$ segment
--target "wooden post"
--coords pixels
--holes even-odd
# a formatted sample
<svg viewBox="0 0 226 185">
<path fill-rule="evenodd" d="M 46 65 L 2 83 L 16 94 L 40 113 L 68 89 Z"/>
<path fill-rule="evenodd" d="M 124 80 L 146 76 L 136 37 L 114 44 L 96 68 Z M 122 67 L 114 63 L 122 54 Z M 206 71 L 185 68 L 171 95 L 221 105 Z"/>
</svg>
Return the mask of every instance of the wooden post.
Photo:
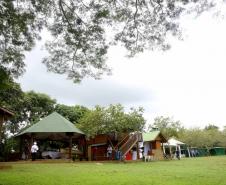
<svg viewBox="0 0 226 185">
<path fill-rule="evenodd" d="M 22 155 L 24 151 L 23 148 L 23 139 L 24 141 L 23 136 L 20 136 L 19 149 L 20 155 L 22 159 Z"/>
<path fill-rule="evenodd" d="M 89 145 L 88 148 L 88 160 L 91 161 L 92 160 L 91 155 L 92 155 L 91 152 L 91 145 Z"/>
<path fill-rule="evenodd" d="M 30 142 L 30 146 L 32 146 L 34 141 L 34 136 L 35 135 L 31 134 Z"/>
<path fill-rule="evenodd" d="M 140 154 L 139 145 L 139 140 L 137 143 L 137 159 L 140 159 L 140 155 L 138 154 Z"/>
<path fill-rule="evenodd" d="M 69 159 L 72 159 L 72 135 L 69 135 Z"/>
<path fill-rule="evenodd" d="M 2 132 L 2 128 L 4 121 L 4 115 L 0 115 L 0 143 L 1 141 Z"/>
</svg>

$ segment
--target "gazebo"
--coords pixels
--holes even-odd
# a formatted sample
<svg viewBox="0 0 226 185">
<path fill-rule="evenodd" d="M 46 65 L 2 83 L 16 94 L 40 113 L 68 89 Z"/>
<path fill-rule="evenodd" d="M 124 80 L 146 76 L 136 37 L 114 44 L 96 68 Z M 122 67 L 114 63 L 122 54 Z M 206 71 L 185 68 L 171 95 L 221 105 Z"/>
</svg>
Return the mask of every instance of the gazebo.
<svg viewBox="0 0 226 185">
<path fill-rule="evenodd" d="M 3 123 L 13 116 L 15 114 L 10 111 L 4 108 L 0 107 L 0 142 L 1 140 L 1 136 Z"/>
<path fill-rule="evenodd" d="M 18 134 L 22 141 L 26 138 L 29 139 L 31 144 L 34 142 L 32 141 L 41 140 L 64 141 L 68 141 L 69 145 L 69 159 L 73 158 L 72 157 L 72 142 L 75 140 L 84 140 L 84 133 L 80 130 L 72 123 L 56 112 L 53 112 L 53 113 L 49 115 L 30 127 Z"/>
</svg>

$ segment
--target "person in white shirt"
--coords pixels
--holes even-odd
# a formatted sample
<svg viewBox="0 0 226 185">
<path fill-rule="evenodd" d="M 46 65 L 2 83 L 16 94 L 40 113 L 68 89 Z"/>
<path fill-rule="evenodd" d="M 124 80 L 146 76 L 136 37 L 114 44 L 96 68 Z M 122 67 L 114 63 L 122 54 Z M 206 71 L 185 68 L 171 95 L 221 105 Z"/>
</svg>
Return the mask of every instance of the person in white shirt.
<svg viewBox="0 0 226 185">
<path fill-rule="evenodd" d="M 137 151 L 134 149 L 132 152 L 132 160 L 137 160 Z"/>
<path fill-rule="evenodd" d="M 31 148 L 32 161 L 35 161 L 36 159 L 37 152 L 39 149 L 36 142 L 35 141 Z"/>
<path fill-rule="evenodd" d="M 112 148 L 110 144 L 107 149 L 107 157 L 109 160 L 112 159 Z"/>
</svg>

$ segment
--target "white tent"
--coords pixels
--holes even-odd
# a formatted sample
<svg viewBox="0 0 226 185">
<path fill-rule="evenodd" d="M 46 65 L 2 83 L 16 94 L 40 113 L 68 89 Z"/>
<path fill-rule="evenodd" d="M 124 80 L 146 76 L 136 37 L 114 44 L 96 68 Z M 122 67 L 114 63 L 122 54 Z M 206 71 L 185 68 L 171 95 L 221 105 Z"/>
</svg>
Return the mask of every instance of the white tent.
<svg viewBox="0 0 226 185">
<path fill-rule="evenodd" d="M 185 145 L 186 144 L 173 138 L 170 138 L 166 144 L 170 145 L 171 146 Z"/>
<path fill-rule="evenodd" d="M 170 138 L 167 143 L 164 143 L 163 146 L 164 154 L 165 152 L 165 148 L 168 147 L 169 147 L 170 153 L 172 153 L 171 150 L 172 147 L 176 147 L 176 150 L 179 150 L 179 154 L 181 158 L 181 145 L 185 145 L 186 144 L 173 138 Z"/>
</svg>

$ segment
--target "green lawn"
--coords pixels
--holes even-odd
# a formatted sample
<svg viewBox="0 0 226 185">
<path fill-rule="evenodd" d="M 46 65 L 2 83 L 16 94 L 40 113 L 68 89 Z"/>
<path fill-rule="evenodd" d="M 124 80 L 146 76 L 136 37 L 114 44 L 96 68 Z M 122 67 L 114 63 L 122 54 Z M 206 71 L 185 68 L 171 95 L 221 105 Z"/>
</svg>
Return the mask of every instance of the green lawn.
<svg viewBox="0 0 226 185">
<path fill-rule="evenodd" d="M 102 185 L 146 185 L 144 184 L 153 185 L 226 185 L 226 156 L 221 157 L 208 157 L 177 160 L 167 161 L 158 161 L 146 163 L 142 162 L 128 163 L 89 163 L 85 162 L 65 163 L 42 163 L 38 162 L 32 163 L 33 162 L 19 163 L 0 163 L 0 166 L 7 165 L 11 165 L 11 168 L 0 168 L 0 185 L 75 185 L 89 185 L 93 184 Z"/>
</svg>

